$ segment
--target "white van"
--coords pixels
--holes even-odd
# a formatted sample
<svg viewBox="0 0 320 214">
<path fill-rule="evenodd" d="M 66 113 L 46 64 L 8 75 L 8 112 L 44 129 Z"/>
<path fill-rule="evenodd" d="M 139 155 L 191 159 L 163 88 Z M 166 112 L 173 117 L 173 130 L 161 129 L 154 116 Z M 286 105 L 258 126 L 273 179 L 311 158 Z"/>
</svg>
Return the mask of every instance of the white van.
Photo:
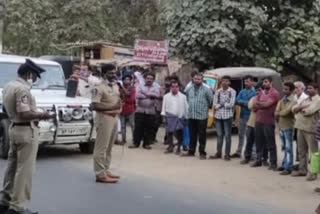
<svg viewBox="0 0 320 214">
<path fill-rule="evenodd" d="M 30 58 L 30 59 L 47 71 L 41 74 L 41 79 L 34 83 L 31 92 L 36 100 L 37 106 L 39 111 L 54 110 L 58 116 L 55 119 L 46 121 L 42 121 L 39 123 L 40 129 L 39 144 L 78 144 L 82 153 L 92 153 L 96 135 L 93 122 L 93 113 L 90 109 L 91 100 L 86 98 L 80 97 L 72 98 L 66 97 L 66 82 L 61 65 L 55 62 L 36 58 Z M 10 55 L 0 55 L 0 158 L 7 158 L 9 147 L 8 129 L 10 122 L 3 110 L 2 99 L 2 88 L 9 82 L 17 78 L 17 70 L 20 65 L 25 62 L 26 57 Z"/>
</svg>

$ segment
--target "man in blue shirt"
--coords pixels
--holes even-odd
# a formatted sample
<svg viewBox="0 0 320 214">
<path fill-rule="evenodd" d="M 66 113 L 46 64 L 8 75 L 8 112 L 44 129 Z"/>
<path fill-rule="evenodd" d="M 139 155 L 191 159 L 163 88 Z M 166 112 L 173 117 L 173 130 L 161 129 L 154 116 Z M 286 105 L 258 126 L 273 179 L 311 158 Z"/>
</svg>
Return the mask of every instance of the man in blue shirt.
<svg viewBox="0 0 320 214">
<path fill-rule="evenodd" d="M 244 141 L 246 130 L 247 123 L 250 115 L 250 109 L 248 108 L 248 104 L 251 98 L 253 98 L 256 94 L 256 92 L 253 86 L 254 84 L 254 77 L 249 75 L 244 77 L 244 79 L 245 89 L 241 90 L 237 97 L 236 101 L 236 105 L 242 106 L 241 107 L 241 111 L 239 124 L 238 129 L 239 127 L 239 141 L 237 151 L 230 157 L 235 158 L 241 158 L 243 145 L 244 145 Z"/>
</svg>

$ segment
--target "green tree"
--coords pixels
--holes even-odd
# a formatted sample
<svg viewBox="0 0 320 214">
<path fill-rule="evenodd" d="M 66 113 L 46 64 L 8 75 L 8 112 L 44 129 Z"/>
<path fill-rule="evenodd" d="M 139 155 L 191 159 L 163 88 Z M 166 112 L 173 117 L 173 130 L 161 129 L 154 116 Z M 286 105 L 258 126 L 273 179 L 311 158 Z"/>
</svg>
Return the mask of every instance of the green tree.
<svg viewBox="0 0 320 214">
<path fill-rule="evenodd" d="M 156 39 L 162 39 L 164 34 L 161 26 L 157 24 L 157 18 L 159 10 L 154 0 L 120 0 L 116 1 L 108 0 L 31 0 L 27 1 L 11 0 L 9 2 L 5 22 L 5 27 L 4 44 L 7 50 L 13 53 L 27 55 L 32 55 L 37 56 L 45 54 L 55 54 L 61 52 L 55 46 L 71 42 L 104 40 L 112 42 L 117 42 L 132 45 L 135 38 Z"/>
<path fill-rule="evenodd" d="M 318 67 L 320 57 L 319 28 L 320 0 L 314 0 L 301 1 L 283 0 L 243 0 L 239 1 L 233 0 L 174 0 L 167 7 L 162 17 L 162 21 L 166 24 L 167 35 L 170 39 L 174 54 L 180 55 L 187 59 L 196 63 L 204 68 L 212 67 L 231 66 L 262 66 L 273 67 L 280 71 L 288 69 L 300 69 L 313 70 Z"/>
</svg>

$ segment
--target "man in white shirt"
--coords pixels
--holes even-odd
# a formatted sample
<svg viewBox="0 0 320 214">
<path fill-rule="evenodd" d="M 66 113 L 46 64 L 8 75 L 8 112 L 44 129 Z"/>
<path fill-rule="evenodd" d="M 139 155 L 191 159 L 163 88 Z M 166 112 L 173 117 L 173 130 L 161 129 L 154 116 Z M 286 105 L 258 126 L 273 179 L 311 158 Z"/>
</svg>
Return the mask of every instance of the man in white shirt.
<svg viewBox="0 0 320 214">
<path fill-rule="evenodd" d="M 305 90 L 305 86 L 303 82 L 299 81 L 298 81 L 294 83 L 295 87 L 295 99 L 296 99 L 298 104 L 302 104 L 300 103 L 307 98 L 308 98 L 308 95 L 304 92 Z"/>
<path fill-rule="evenodd" d="M 305 91 L 305 84 L 303 82 L 299 81 L 295 82 L 294 81 L 295 88 L 295 92 L 294 90 L 295 95 L 294 99 L 296 100 L 298 105 L 300 105 L 302 102 L 303 101 L 309 97 L 304 91 Z M 295 129 L 294 134 L 294 140 L 297 144 L 297 129 Z M 296 161 L 299 162 L 298 148 L 296 145 Z M 299 168 L 299 164 L 295 164 L 293 168 L 294 170 L 298 170 Z"/>
<path fill-rule="evenodd" d="M 163 103 L 162 108 L 161 115 L 166 118 L 167 141 L 169 145 L 165 153 L 172 153 L 174 149 L 173 140 L 173 135 L 176 135 L 178 142 L 178 147 L 175 154 L 180 154 L 183 139 L 183 135 L 184 121 L 186 118 L 188 108 L 187 97 L 179 91 L 179 83 L 175 81 L 172 81 L 171 84 L 170 92 L 165 95 L 163 99 Z"/>
</svg>

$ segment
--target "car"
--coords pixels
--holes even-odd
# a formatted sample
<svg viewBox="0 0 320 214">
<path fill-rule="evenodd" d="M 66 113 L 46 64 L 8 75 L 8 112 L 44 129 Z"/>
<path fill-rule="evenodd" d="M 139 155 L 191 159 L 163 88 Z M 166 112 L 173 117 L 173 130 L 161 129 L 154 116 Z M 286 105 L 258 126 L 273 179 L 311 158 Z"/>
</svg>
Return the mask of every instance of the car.
<svg viewBox="0 0 320 214">
<path fill-rule="evenodd" d="M 272 77 L 274 87 L 278 90 L 281 95 L 282 93 L 282 85 L 281 74 L 273 70 L 268 68 L 254 67 L 227 67 L 223 68 L 219 68 L 207 71 L 204 74 L 204 80 L 211 88 L 214 91 L 220 88 L 221 81 L 220 81 L 223 76 L 227 75 L 231 77 L 231 87 L 236 90 L 237 94 L 244 88 L 244 77 L 248 75 L 255 77 L 255 82 L 261 82 L 263 78 L 268 77 Z M 235 113 L 233 123 L 233 127 L 237 127 L 239 122 L 241 107 L 236 105 L 235 109 Z M 207 127 L 210 128 L 214 127 L 214 116 L 215 112 L 214 109 L 210 109 L 209 112 L 208 124 Z"/>
<path fill-rule="evenodd" d="M 57 116 L 55 119 L 43 121 L 40 121 L 39 126 L 40 128 L 39 145 L 61 145 L 78 144 L 82 153 L 92 153 L 93 151 L 96 134 L 93 121 L 94 113 L 90 108 L 91 100 L 87 98 L 77 96 L 74 98 L 66 97 L 66 80 L 61 65 L 56 62 L 42 59 L 11 55 L 0 55 L 0 157 L 4 159 L 8 157 L 8 153 L 10 145 L 8 131 L 10 122 L 3 108 L 2 97 L 2 91 L 4 86 L 9 82 L 17 78 L 17 70 L 21 64 L 25 62 L 26 58 L 29 58 L 46 70 L 32 87 L 31 92 L 35 98 L 37 105 L 38 111 L 54 111 Z"/>
</svg>

